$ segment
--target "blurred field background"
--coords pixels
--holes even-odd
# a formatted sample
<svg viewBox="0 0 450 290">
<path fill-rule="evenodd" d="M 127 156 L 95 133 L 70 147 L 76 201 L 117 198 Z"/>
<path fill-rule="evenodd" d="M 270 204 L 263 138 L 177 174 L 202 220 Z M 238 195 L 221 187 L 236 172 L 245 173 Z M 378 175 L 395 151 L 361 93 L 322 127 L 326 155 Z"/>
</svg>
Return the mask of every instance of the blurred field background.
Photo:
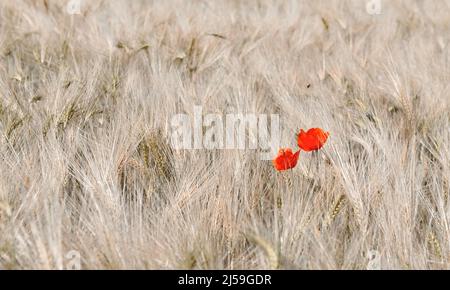
<svg viewBox="0 0 450 290">
<path fill-rule="evenodd" d="M 81 15 L 68 15 L 65 0 L 0 0 L 0 269 L 67 269 L 78 252 L 82 269 L 450 269 L 449 189 L 450 185 L 450 50 L 450 1 L 382 1 L 381 15 L 369 15 L 364 0 L 158 1 L 131 0 L 81 1 Z M 282 145 L 296 148 L 293 133 L 302 128 L 321 127 L 331 132 L 330 140 L 318 155 L 300 154 L 299 166 L 291 172 L 276 173 L 270 161 L 260 161 L 258 153 L 250 150 L 178 151 L 171 149 L 168 122 L 175 113 L 192 113 L 193 105 L 201 105 L 206 113 L 244 113 L 279 114 L 282 122 Z"/>
</svg>

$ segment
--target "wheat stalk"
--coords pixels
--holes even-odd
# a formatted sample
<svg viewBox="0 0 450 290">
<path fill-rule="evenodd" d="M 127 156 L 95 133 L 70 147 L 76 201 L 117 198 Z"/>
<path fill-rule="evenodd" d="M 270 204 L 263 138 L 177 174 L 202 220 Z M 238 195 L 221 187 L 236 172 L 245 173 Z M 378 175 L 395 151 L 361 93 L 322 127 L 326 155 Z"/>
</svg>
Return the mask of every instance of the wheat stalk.
<svg viewBox="0 0 450 290">
<path fill-rule="evenodd" d="M 442 252 L 440 244 L 434 232 L 432 231 L 431 231 L 428 236 L 428 241 L 433 250 L 434 254 L 440 259 L 442 259 Z"/>
<path fill-rule="evenodd" d="M 335 220 L 337 216 L 340 212 L 344 204 L 346 198 L 345 195 L 341 195 L 336 202 L 331 212 L 329 219 L 329 224 L 331 224 Z"/>
<path fill-rule="evenodd" d="M 255 235 L 247 235 L 248 239 L 256 244 L 261 247 L 264 251 L 268 260 L 270 269 L 274 270 L 279 269 L 280 265 L 280 261 L 278 253 L 270 243 L 262 238 Z"/>
</svg>

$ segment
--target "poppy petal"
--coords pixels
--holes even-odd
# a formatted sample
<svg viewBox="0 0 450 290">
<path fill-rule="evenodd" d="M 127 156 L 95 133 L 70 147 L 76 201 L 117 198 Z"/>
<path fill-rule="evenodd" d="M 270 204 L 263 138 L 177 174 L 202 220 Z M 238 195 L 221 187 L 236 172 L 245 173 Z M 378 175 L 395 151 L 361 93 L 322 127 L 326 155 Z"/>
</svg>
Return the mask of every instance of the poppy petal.
<svg viewBox="0 0 450 290">
<path fill-rule="evenodd" d="M 322 129 L 318 128 L 311 128 L 313 129 L 309 129 L 306 133 L 302 128 L 299 135 L 298 136 L 298 145 L 302 150 L 307 151 L 315 151 L 319 150 L 323 147 L 327 140 L 329 136 L 329 132 L 324 132 Z"/>
<path fill-rule="evenodd" d="M 277 156 L 273 161 L 273 164 L 276 170 L 281 171 L 282 171 L 294 168 L 297 164 L 299 158 L 300 150 L 295 153 L 292 152 L 292 149 L 288 148 L 286 149 L 280 149 Z"/>
</svg>

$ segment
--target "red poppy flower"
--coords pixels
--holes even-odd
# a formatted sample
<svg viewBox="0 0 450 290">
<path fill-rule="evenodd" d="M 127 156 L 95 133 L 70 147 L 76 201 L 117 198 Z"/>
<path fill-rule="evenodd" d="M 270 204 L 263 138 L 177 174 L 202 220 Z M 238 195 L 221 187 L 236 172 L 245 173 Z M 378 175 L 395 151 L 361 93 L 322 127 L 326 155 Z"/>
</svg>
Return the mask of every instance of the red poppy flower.
<svg viewBox="0 0 450 290">
<path fill-rule="evenodd" d="M 288 148 L 286 149 L 280 149 L 277 156 L 273 161 L 273 164 L 276 170 L 281 171 L 282 171 L 294 168 L 297 164 L 299 158 L 300 150 L 295 153 L 293 153 L 292 149 Z"/>
<path fill-rule="evenodd" d="M 329 136 L 329 132 L 324 132 L 322 129 L 318 128 L 312 128 L 314 129 L 310 129 L 306 132 L 302 129 L 299 134 L 298 137 L 298 145 L 302 150 L 307 151 L 315 151 L 319 150 L 323 147 L 327 140 Z"/>
</svg>

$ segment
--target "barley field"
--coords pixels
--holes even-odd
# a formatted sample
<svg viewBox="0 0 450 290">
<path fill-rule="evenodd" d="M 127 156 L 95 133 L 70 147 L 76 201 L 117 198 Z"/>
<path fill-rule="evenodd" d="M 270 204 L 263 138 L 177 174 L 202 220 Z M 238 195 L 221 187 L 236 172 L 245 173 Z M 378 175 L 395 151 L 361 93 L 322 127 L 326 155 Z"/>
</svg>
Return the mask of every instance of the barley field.
<svg viewBox="0 0 450 290">
<path fill-rule="evenodd" d="M 73 10 L 65 0 L 0 0 L 0 269 L 422 269 L 450 269 L 450 0 L 425 1 L 415 0 L 380 1 L 379 11 L 373 12 L 366 0 L 234 0 L 222 1 L 80 0 L 80 11 Z M 195 106 L 201 106 L 204 114 L 277 114 L 280 118 L 280 146 L 296 149 L 296 135 L 300 129 L 321 128 L 331 133 L 323 149 L 313 153 L 301 152 L 296 169 L 277 172 L 270 160 L 261 160 L 258 149 L 175 150 L 171 143 L 171 118 L 178 114 L 192 115 Z"/>
</svg>

